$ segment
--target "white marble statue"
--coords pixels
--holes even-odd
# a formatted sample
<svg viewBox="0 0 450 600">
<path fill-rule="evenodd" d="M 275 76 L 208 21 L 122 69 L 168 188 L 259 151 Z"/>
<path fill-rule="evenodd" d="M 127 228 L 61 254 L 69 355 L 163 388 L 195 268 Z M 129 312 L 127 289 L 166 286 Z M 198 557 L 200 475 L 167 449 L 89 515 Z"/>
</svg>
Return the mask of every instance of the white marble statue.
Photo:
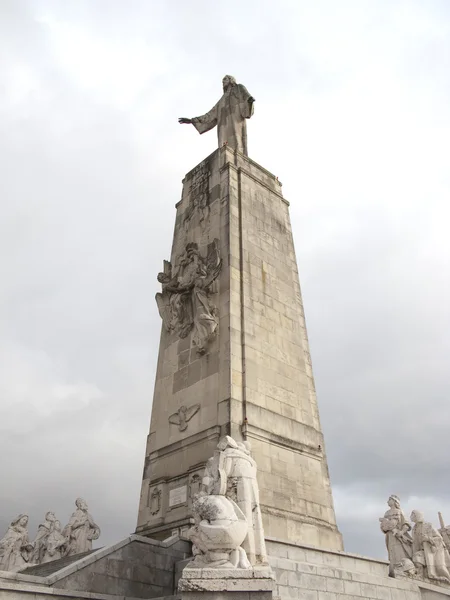
<svg viewBox="0 0 450 600">
<path fill-rule="evenodd" d="M 246 120 L 252 116 L 254 111 L 254 103 L 255 99 L 250 95 L 244 85 L 236 83 L 236 79 L 229 75 L 225 75 L 222 81 L 223 89 L 223 95 L 213 108 L 207 113 L 201 116 L 193 118 L 180 118 L 178 123 L 185 124 L 193 124 L 199 133 L 202 134 L 208 131 L 217 125 L 218 133 L 218 146 L 221 147 L 226 144 L 233 149 L 241 152 L 245 155 L 248 155 L 247 143 Z"/>
<path fill-rule="evenodd" d="M 446 526 L 443 519 L 442 514 L 440 511 L 438 514 L 441 528 L 438 530 L 442 537 L 444 541 L 444 543 L 448 551 L 450 552 L 450 526 Z"/>
<path fill-rule="evenodd" d="M 221 538 L 227 538 L 229 543 L 229 532 L 236 530 L 235 548 L 231 551 L 229 545 L 223 548 L 223 554 L 220 558 L 225 564 L 245 568 L 267 565 L 267 558 L 259 499 L 259 493 L 256 475 L 256 464 L 250 454 L 250 448 L 248 442 L 237 442 L 228 435 L 219 441 L 215 455 L 207 461 L 202 482 L 202 490 L 194 504 L 194 515 L 196 519 L 196 525 L 190 536 L 195 545 L 196 564 L 204 564 L 216 562 L 213 566 L 224 566 L 218 564 L 219 559 L 215 553 L 212 561 L 210 551 L 218 552 L 217 546 L 211 547 L 211 531 L 215 532 L 219 546 Z M 204 516 L 205 510 L 211 514 L 215 511 L 220 516 L 208 521 L 213 527 L 206 528 L 208 518 Z M 242 522 L 246 522 L 245 533 L 239 543 L 238 540 L 244 531 Z M 208 528 L 208 536 L 203 530 Z"/>
<path fill-rule="evenodd" d="M 227 568 L 242 568 L 247 569 L 251 566 L 241 545 L 248 532 L 248 523 L 243 513 L 235 503 L 221 495 L 199 495 L 194 502 L 193 512 L 196 523 L 189 531 L 188 535 L 195 547 L 195 557 L 192 563 L 192 567 Z"/>
<path fill-rule="evenodd" d="M 415 524 L 412 531 L 413 542 L 412 547 L 413 554 L 412 559 L 418 571 L 419 576 L 426 576 L 431 580 L 450 583 L 450 555 L 439 532 L 429 522 L 425 522 L 423 513 L 415 509 L 411 514 L 411 519 Z"/>
<path fill-rule="evenodd" d="M 89 551 L 92 549 L 92 540 L 98 539 L 100 535 L 100 528 L 96 525 L 88 511 L 87 503 L 82 498 L 78 498 L 75 503 L 77 508 L 71 517 L 69 522 L 64 529 L 63 534 L 67 540 L 67 554 L 72 555 Z"/>
<path fill-rule="evenodd" d="M 61 529 L 61 524 L 59 520 L 55 520 L 46 541 L 46 545 L 42 556 L 41 563 L 44 563 L 59 559 L 66 555 L 67 547 L 67 539 L 63 535 Z"/>
<path fill-rule="evenodd" d="M 238 442 L 226 435 L 218 444 L 219 453 L 219 471 L 222 489 L 225 489 L 225 495 L 230 499 L 234 500 L 245 516 L 249 524 L 248 534 L 244 541 L 243 546 L 252 565 L 267 564 L 267 558 L 259 497 L 259 490 L 257 480 L 257 466 L 250 453 L 250 442 Z"/>
<path fill-rule="evenodd" d="M 27 524 L 28 526 L 28 516 L 20 514 L 10 525 L 5 535 L 0 541 L 0 571 L 18 571 L 27 567 L 31 558 L 33 549 L 33 545 L 29 543 Z"/>
<path fill-rule="evenodd" d="M 411 526 L 407 520 L 400 506 L 400 501 L 397 495 L 391 495 L 387 502 L 389 510 L 385 512 L 383 517 L 379 519 L 381 531 L 385 534 L 386 544 L 389 560 L 389 575 L 393 578 L 395 569 L 401 565 L 403 560 L 412 558 L 412 538 L 410 534 Z"/>
<path fill-rule="evenodd" d="M 32 563 L 39 564 L 43 561 L 43 557 L 46 549 L 47 544 L 47 540 L 53 528 L 56 518 L 53 512 L 50 511 L 46 513 L 44 522 L 38 526 L 38 531 L 36 537 L 34 541 L 34 548 L 32 558 Z"/>
</svg>

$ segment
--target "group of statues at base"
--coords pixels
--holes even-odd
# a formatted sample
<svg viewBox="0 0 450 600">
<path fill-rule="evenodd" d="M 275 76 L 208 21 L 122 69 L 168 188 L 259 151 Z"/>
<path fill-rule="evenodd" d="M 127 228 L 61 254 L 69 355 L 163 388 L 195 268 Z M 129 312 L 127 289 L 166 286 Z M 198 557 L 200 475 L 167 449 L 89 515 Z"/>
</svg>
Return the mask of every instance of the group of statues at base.
<svg viewBox="0 0 450 600">
<path fill-rule="evenodd" d="M 29 542 L 28 527 L 28 515 L 20 514 L 10 525 L 5 535 L 0 541 L 0 571 L 20 571 L 28 567 L 49 562 L 64 557 L 90 551 L 92 547 L 92 541 L 98 539 L 100 535 L 100 528 L 96 525 L 88 511 L 87 503 L 80 497 L 75 502 L 76 508 L 65 528 L 62 530 L 60 521 L 57 520 L 53 512 L 46 512 L 45 521 L 39 525 L 37 534 L 34 542 Z"/>
<path fill-rule="evenodd" d="M 225 436 L 219 442 L 214 456 L 207 461 L 200 493 L 194 498 L 193 509 L 195 524 L 189 531 L 187 535 L 193 543 L 193 560 L 186 568 L 250 569 L 257 566 L 267 566 L 267 558 L 259 499 L 256 464 L 250 453 L 250 446 L 248 442 L 237 442 L 229 436 Z"/>
<path fill-rule="evenodd" d="M 412 526 L 406 518 L 400 506 L 400 501 L 397 496 L 391 495 L 388 500 L 389 508 L 380 520 L 380 529 L 385 535 L 389 559 L 389 575 L 393 577 L 409 577 L 421 579 L 426 581 L 450 584 L 450 527 L 445 527 L 440 513 L 441 528 L 437 531 L 431 523 L 425 521 L 423 513 L 417 510 L 412 511 L 410 518 L 414 525 Z"/>
</svg>

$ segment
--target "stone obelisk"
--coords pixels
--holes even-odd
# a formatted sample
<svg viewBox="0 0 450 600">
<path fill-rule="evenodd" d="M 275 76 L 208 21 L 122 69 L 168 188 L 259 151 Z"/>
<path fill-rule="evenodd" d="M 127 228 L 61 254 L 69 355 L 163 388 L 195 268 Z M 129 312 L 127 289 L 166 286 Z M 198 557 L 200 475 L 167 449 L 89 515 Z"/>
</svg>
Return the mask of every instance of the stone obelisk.
<svg viewBox="0 0 450 600">
<path fill-rule="evenodd" d="M 205 461 L 212 455 L 220 437 L 227 434 L 238 440 L 249 440 L 257 464 L 261 507 L 266 537 L 338 550 L 342 550 L 342 539 L 336 524 L 323 437 L 320 424 L 287 201 L 283 197 L 278 179 L 246 156 L 245 120 L 253 113 L 253 99 L 244 87 L 224 78 L 224 94 L 218 104 L 204 116 L 180 122 L 192 122 L 201 133 L 217 125 L 221 147 L 184 176 L 182 198 L 178 201 L 171 257 L 158 277 L 163 289 L 157 295 L 157 304 L 163 320 L 150 429 L 147 445 L 137 529 L 137 533 L 160 539 L 189 526 L 193 496 L 200 491 Z M 233 146 L 223 141 L 224 136 L 233 140 Z"/>
</svg>

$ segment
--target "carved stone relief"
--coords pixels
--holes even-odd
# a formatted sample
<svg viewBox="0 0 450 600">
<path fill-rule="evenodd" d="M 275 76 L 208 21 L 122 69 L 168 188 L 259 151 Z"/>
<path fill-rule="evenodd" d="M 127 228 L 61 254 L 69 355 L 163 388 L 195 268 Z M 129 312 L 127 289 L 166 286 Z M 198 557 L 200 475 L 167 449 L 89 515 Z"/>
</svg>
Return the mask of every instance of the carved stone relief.
<svg viewBox="0 0 450 600">
<path fill-rule="evenodd" d="M 180 338 L 184 338 L 192 332 L 192 341 L 197 347 L 197 353 L 204 354 L 207 350 L 208 344 L 216 333 L 218 325 L 217 307 L 211 301 L 213 284 L 220 272 L 222 265 L 219 250 L 218 240 L 216 239 L 208 245 L 206 257 L 201 255 L 197 243 L 193 242 L 187 244 L 183 255 L 177 259 L 175 268 L 169 261 L 164 261 L 164 271 L 158 274 L 158 280 L 162 285 L 162 292 L 156 294 L 156 300 L 163 323 L 167 331 L 176 333 Z"/>
<path fill-rule="evenodd" d="M 191 476 L 189 484 L 189 498 L 193 501 L 196 495 L 200 492 L 201 488 L 202 480 L 200 475 L 196 474 L 195 474 Z"/>
<path fill-rule="evenodd" d="M 189 192 L 189 203 L 183 215 L 183 225 L 187 230 L 191 220 L 197 211 L 200 225 L 203 225 L 209 210 L 209 184 L 210 170 L 209 163 L 205 162 L 199 166 L 191 176 L 191 180 Z"/>
<path fill-rule="evenodd" d="M 151 515 L 155 516 L 160 512 L 161 508 L 161 501 L 162 491 L 159 487 L 154 487 L 150 494 L 149 501 L 150 511 Z"/>
<path fill-rule="evenodd" d="M 187 429 L 188 423 L 193 416 L 198 412 L 200 408 L 200 404 L 196 404 L 188 408 L 182 404 L 178 411 L 169 416 L 169 423 L 174 424 L 178 426 L 180 432 Z"/>
</svg>

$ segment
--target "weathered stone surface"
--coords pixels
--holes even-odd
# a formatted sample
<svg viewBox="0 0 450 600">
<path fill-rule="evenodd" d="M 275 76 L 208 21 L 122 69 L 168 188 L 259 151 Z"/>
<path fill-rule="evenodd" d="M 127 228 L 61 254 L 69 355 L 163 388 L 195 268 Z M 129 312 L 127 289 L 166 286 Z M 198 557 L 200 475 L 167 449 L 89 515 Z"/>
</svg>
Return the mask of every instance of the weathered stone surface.
<svg viewBox="0 0 450 600">
<path fill-rule="evenodd" d="M 92 541 L 98 539 L 101 532 L 99 527 L 93 520 L 88 511 L 88 506 L 85 500 L 81 498 L 77 498 L 75 502 L 76 508 L 62 534 L 67 538 L 67 555 L 74 555 L 92 550 Z"/>
<path fill-rule="evenodd" d="M 391 495 L 388 500 L 389 509 L 379 521 L 381 530 L 385 535 L 387 548 L 389 557 L 389 573 L 392 577 L 396 568 L 404 568 L 404 562 L 406 559 L 411 560 L 412 556 L 412 538 L 410 534 L 411 526 L 407 520 L 400 506 L 400 499 L 395 495 Z"/>
<path fill-rule="evenodd" d="M 324 551 L 313 547 L 290 544 L 272 539 L 267 540 L 269 561 L 276 578 L 276 586 L 270 570 L 261 568 L 246 570 L 190 569 L 187 586 L 191 591 L 184 591 L 176 588 L 179 575 L 186 564 L 184 557 L 189 553 L 189 544 L 174 537 L 164 543 L 138 536 L 131 537 L 110 547 L 98 550 L 47 577 L 38 577 L 20 573 L 0 573 L 0 600 L 61 600 L 65 598 L 100 600 L 111 600 L 137 597 L 175 600 L 269 600 L 273 597 L 283 600 L 363 600 L 450 600 L 450 590 L 422 581 L 400 580 L 387 576 L 388 562 L 336 551 Z M 261 591 L 262 587 L 273 585 L 274 590 Z M 173 582 L 169 592 L 165 592 L 171 577 Z M 202 591 L 211 586 L 214 591 Z M 256 585 L 260 591 L 251 590 Z"/>
<path fill-rule="evenodd" d="M 262 565 L 267 565 L 267 561 L 257 479 L 257 466 L 251 455 L 249 442 L 238 442 L 229 436 L 225 436 L 219 441 L 215 454 L 207 461 L 200 492 L 195 498 L 192 507 L 195 524 L 185 535 L 194 543 L 194 558 L 192 564 L 187 566 L 185 571 L 201 566 L 219 569 L 248 569 Z"/>
<path fill-rule="evenodd" d="M 25 573 L 0 573 L 0 598 L 14 599 L 10 591 L 2 593 L 3 587 L 15 582 L 23 586 L 33 584 L 42 586 L 41 594 L 82 597 L 99 594 L 106 598 L 110 596 L 136 598 L 156 598 L 173 595 L 175 580 L 174 575 L 177 562 L 183 561 L 190 552 L 190 545 L 176 537 L 170 538 L 163 543 L 136 536 L 132 536 L 112 546 L 93 552 L 58 568 L 54 572 L 42 577 Z M 57 565 L 70 557 L 49 564 Z M 38 573 L 40 568 L 36 567 L 33 572 Z M 40 570 L 44 569 L 48 565 L 41 565 Z"/>
<path fill-rule="evenodd" d="M 162 285 L 162 292 L 156 294 L 156 300 L 163 323 L 168 333 L 174 333 L 181 338 L 186 338 L 192 330 L 192 340 L 196 347 L 199 354 L 203 354 L 207 351 L 208 345 L 215 334 L 218 326 L 218 320 L 216 307 L 211 300 L 212 288 L 215 280 L 219 274 L 222 264 L 217 239 L 208 244 L 206 257 L 202 257 L 200 253 L 196 242 L 189 242 L 181 255 L 176 257 L 174 269 L 171 262 L 164 261 L 164 271 L 158 274 L 158 280 Z M 196 378 L 192 364 L 188 367 L 186 384 L 191 385 L 200 378 L 200 363 L 196 361 L 198 374 Z"/>
<path fill-rule="evenodd" d="M 217 125 L 218 141 L 219 148 L 225 145 L 246 155 L 248 154 L 247 146 L 246 120 L 252 116 L 254 108 L 254 99 L 242 84 L 237 84 L 235 78 L 226 74 L 222 81 L 224 94 L 214 107 L 206 114 L 192 119 L 184 118 L 179 119 L 180 124 L 193 124 L 200 134 L 205 133 Z"/>
<path fill-rule="evenodd" d="M 450 562 L 450 556 L 443 539 L 439 532 L 433 527 L 431 523 L 425 522 L 424 514 L 417 510 L 411 512 L 411 521 L 415 523 L 412 532 L 412 560 L 416 568 L 419 577 L 425 577 L 432 581 L 436 581 L 440 583 L 450 584 L 450 574 L 449 570 Z"/>
<path fill-rule="evenodd" d="M 171 259 L 173 265 L 189 244 L 196 242 L 200 256 L 206 256 L 208 246 L 215 238 L 223 264 L 214 284 L 214 303 L 217 308 L 218 328 L 204 355 L 198 356 L 191 332 L 182 339 L 163 328 L 161 340 L 138 520 L 137 532 L 162 539 L 174 529 L 190 526 L 190 498 L 184 504 L 169 506 L 170 489 L 189 484 L 193 475 L 201 475 L 205 464 L 223 435 L 229 435 L 237 441 L 250 440 L 257 467 L 262 517 L 266 535 L 332 549 L 342 549 L 342 540 L 336 525 L 322 432 L 320 425 L 287 202 L 282 198 L 281 185 L 276 177 L 239 152 L 223 146 L 185 176 L 181 201 L 178 205 Z M 201 406 L 183 431 L 168 421 L 182 406 L 189 407 Z M 156 485 L 162 490 L 160 512 L 153 514 L 148 498 Z"/>
<path fill-rule="evenodd" d="M 18 571 L 26 567 L 32 558 L 33 546 L 29 541 L 28 534 L 28 515 L 20 514 L 17 518 L 12 521 L 5 535 L 0 541 L 0 570 L 9 571 Z"/>
</svg>

